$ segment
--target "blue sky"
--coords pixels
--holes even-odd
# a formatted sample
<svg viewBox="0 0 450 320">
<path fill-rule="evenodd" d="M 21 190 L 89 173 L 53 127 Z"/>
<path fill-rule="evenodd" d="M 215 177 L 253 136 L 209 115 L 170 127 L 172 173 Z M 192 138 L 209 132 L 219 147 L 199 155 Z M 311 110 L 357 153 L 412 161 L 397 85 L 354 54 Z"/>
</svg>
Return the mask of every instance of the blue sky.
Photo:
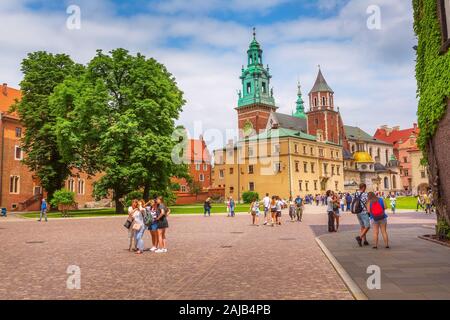
<svg viewBox="0 0 450 320">
<path fill-rule="evenodd" d="M 166 65 L 176 78 L 179 85 L 184 92 L 187 103 L 179 121 L 196 136 L 203 130 L 192 132 L 195 126 L 224 132 L 237 127 L 237 118 L 234 108 L 237 102 L 236 90 L 240 89 L 240 68 L 246 61 L 246 50 L 251 39 L 252 27 L 257 27 L 257 37 L 264 50 L 264 61 L 270 65 L 275 97 L 280 112 L 290 113 L 295 107 L 297 80 L 301 82 L 305 99 L 314 82 L 319 63 L 326 79 L 335 92 L 335 104 L 339 106 L 346 124 L 360 126 L 371 134 L 382 124 L 409 126 L 414 122 L 417 105 L 413 47 L 416 41 L 412 28 L 412 9 L 410 0 L 322 0 L 312 1 L 290 0 L 158 0 L 150 1 L 88 0 L 54 1 L 30 0 L 1 0 L 0 5 L 0 19 L 9 36 L 2 39 L 0 64 L 1 80 L 17 87 L 21 79 L 20 62 L 28 52 L 39 50 L 68 53 L 78 62 L 86 63 L 99 48 L 107 51 L 119 46 L 154 57 Z M 67 5 L 77 4 L 81 10 L 81 30 L 68 30 L 65 26 Z M 366 23 L 369 15 L 366 11 L 371 4 L 380 7 L 381 26 L 380 30 L 368 30 Z"/>
</svg>

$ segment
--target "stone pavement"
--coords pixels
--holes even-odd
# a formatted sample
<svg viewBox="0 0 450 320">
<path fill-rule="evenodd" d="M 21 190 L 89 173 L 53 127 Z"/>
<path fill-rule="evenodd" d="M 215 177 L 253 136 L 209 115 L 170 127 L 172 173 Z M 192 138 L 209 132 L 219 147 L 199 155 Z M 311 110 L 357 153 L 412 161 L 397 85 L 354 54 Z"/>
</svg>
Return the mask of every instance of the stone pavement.
<svg viewBox="0 0 450 320">
<path fill-rule="evenodd" d="M 413 212 L 407 214 L 397 214 L 389 218 L 388 231 L 390 239 L 390 249 L 385 249 L 380 235 L 378 250 L 372 249 L 372 234 L 369 230 L 368 239 L 371 245 L 366 247 L 360 248 L 354 239 L 358 232 L 358 225 L 347 225 L 343 227 L 344 232 L 329 234 L 318 232 L 322 236 L 318 237 L 369 299 L 450 299 L 450 248 L 417 238 L 421 235 L 430 234 L 434 232 L 435 217 Z M 370 274 L 366 273 L 368 265 L 378 265 L 381 269 L 381 289 L 368 289 L 366 282 Z"/>
<path fill-rule="evenodd" d="M 127 232 L 122 225 L 124 221 L 118 218 L 51 220 L 47 223 L 29 220 L 0 223 L 0 240 L 1 244 L 0 267 L 2 274 L 0 281 L 0 299 L 255 299 L 352 299 L 352 296 L 330 263 L 315 242 L 315 235 L 308 224 L 316 224 L 324 217 L 311 213 L 305 215 L 303 223 L 290 223 L 285 213 L 282 219 L 284 225 L 275 227 L 259 226 L 250 226 L 250 215 L 244 214 L 231 218 L 221 215 L 205 218 L 201 216 L 171 216 L 169 221 L 168 240 L 169 252 L 165 254 L 146 253 L 138 255 L 128 252 Z M 66 281 L 69 276 L 66 272 L 69 264 L 81 267 L 81 290 L 70 290 L 66 288 Z M 149 234 L 145 236 L 146 246 L 150 245 Z"/>
</svg>

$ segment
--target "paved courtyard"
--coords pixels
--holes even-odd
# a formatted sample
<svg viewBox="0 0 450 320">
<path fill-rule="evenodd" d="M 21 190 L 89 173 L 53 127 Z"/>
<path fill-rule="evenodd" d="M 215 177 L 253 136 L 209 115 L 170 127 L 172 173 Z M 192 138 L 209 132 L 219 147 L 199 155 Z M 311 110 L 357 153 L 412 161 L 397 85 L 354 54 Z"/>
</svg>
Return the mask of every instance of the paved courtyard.
<svg viewBox="0 0 450 320">
<path fill-rule="evenodd" d="M 342 218 L 340 233 L 327 234 L 326 217 L 323 207 L 307 206 L 303 223 L 289 222 L 287 214 L 283 213 L 283 225 L 275 227 L 251 226 L 249 214 L 242 214 L 232 219 L 220 214 L 207 218 L 196 215 L 171 215 L 168 234 L 169 254 L 146 253 L 138 256 L 127 251 L 127 232 L 122 226 L 124 218 L 54 219 L 47 223 L 14 218 L 0 219 L 0 237 L 1 245 L 0 266 L 2 273 L 0 280 L 0 298 L 5 299 L 329 299 L 336 300 L 354 298 L 316 242 L 315 237 L 319 237 L 361 289 L 371 299 L 448 298 L 450 267 L 449 248 L 418 239 L 416 235 L 430 233 L 436 218 L 419 213 L 402 212 L 390 217 L 391 249 L 374 251 L 370 248 L 358 248 L 353 239 L 358 228 L 354 215 L 346 212 Z M 382 266 L 382 290 L 369 290 L 365 287 L 366 269 L 370 263 Z M 81 290 L 66 289 L 67 268 L 70 264 L 81 267 Z M 145 238 L 146 246 L 151 245 L 148 233 Z"/>
<path fill-rule="evenodd" d="M 308 224 L 316 219 L 315 214 L 306 215 L 303 223 L 290 223 L 284 213 L 282 227 L 250 226 L 250 215 L 238 215 L 235 219 L 221 215 L 205 218 L 201 216 L 171 216 L 168 234 L 169 253 L 165 254 L 146 253 L 142 255 L 136 255 L 127 251 L 127 233 L 123 226 L 124 218 L 114 218 L 55 220 L 45 223 L 18 220 L 0 223 L 0 238 L 1 246 L 0 267 L 2 274 L 0 281 L 0 297 L 8 299 L 334 299 L 352 299 L 352 296 L 330 263 L 315 242 L 315 236 Z M 78 265 L 81 269 L 81 290 L 67 290 L 66 283 L 68 276 L 66 270 L 69 265 Z M 150 244 L 150 237 L 146 234 L 146 246 Z"/>
</svg>

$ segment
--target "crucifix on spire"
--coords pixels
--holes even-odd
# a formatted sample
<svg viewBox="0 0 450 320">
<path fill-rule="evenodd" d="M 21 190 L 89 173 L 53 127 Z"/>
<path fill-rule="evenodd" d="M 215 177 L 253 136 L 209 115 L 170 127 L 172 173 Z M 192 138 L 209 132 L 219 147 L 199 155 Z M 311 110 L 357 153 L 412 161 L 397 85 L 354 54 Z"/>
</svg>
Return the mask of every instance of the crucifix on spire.
<svg viewBox="0 0 450 320">
<path fill-rule="evenodd" d="M 256 39 L 256 29 L 257 28 L 253 27 L 253 38 Z"/>
</svg>

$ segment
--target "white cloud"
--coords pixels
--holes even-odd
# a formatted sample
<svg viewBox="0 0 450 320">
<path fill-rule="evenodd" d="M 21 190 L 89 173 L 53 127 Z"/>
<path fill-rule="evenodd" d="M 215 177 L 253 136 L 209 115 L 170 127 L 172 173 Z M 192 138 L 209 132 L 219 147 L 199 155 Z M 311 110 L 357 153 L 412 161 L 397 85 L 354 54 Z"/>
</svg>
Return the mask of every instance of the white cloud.
<svg viewBox="0 0 450 320">
<path fill-rule="evenodd" d="M 221 5 L 224 1 L 182 1 L 205 15 L 194 19 L 188 15 L 140 14 L 129 18 L 116 16 L 114 8 L 109 1 L 82 1 L 82 30 L 70 31 L 65 28 L 66 12 L 33 12 L 24 8 L 23 1 L 0 1 L 0 20 L 7 31 L 2 39 L 2 55 L 0 59 L 1 82 L 7 82 L 15 86 L 21 81 L 20 62 L 28 52 L 39 50 L 68 53 L 77 61 L 85 63 L 94 55 L 96 49 L 110 50 L 117 47 L 124 47 L 133 52 L 139 51 L 164 63 L 176 78 L 188 101 L 179 122 L 192 129 L 194 121 L 202 119 L 204 129 L 213 128 L 223 130 L 237 127 L 235 107 L 237 103 L 236 91 L 241 87 L 239 78 L 241 66 L 246 60 L 246 50 L 251 37 L 251 29 L 234 21 L 222 21 L 209 17 L 205 14 Z M 352 0 L 345 5 L 336 16 L 325 19 L 304 18 L 257 26 L 259 42 L 263 45 L 265 63 L 270 64 L 276 100 L 282 112 L 290 113 L 295 106 L 297 77 L 301 80 L 306 106 L 308 100 L 307 96 L 316 76 L 319 63 L 329 84 L 335 90 L 335 100 L 348 124 L 357 124 L 371 133 L 381 124 L 409 126 L 414 122 L 416 109 L 413 46 L 416 42 L 412 29 L 412 10 L 410 1 L 368 0 Z M 366 7 L 377 3 L 381 9 L 382 19 L 381 30 L 367 30 L 366 25 Z M 178 13 L 183 11 L 181 2 L 167 0 L 165 9 Z M 187 39 L 181 49 L 168 48 L 167 43 L 172 38 Z M 269 9 L 282 2 L 274 0 L 261 2 L 263 8 Z M 254 0 L 239 5 L 251 7 Z"/>
</svg>

